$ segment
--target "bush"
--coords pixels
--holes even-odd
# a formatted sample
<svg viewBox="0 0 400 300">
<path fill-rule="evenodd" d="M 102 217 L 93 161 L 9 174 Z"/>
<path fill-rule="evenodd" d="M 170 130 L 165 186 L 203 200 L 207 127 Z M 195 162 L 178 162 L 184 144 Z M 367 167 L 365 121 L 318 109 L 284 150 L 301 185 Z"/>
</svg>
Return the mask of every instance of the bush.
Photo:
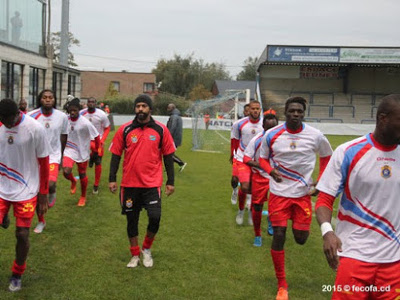
<svg viewBox="0 0 400 300">
<path fill-rule="evenodd" d="M 152 114 L 157 115 L 167 115 L 167 108 L 168 104 L 173 103 L 180 111 L 182 116 L 184 115 L 187 109 L 191 106 L 191 102 L 188 100 L 182 97 L 171 94 L 165 93 L 159 93 L 159 94 L 155 96 Z"/>
<path fill-rule="evenodd" d="M 124 114 L 134 114 L 134 106 L 133 104 L 136 97 L 121 95 L 116 95 L 116 96 L 109 98 L 106 100 L 102 101 L 105 105 L 109 105 L 109 106 L 111 113 Z"/>
</svg>

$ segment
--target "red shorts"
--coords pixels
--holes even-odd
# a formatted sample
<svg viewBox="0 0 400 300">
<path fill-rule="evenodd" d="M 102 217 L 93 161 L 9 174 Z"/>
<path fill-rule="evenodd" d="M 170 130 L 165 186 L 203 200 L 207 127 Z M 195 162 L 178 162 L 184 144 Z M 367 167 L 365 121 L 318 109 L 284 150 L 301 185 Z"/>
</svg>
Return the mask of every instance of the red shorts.
<svg viewBox="0 0 400 300">
<path fill-rule="evenodd" d="M 65 157 L 64 155 L 63 162 L 63 167 L 66 168 L 73 168 L 75 161 L 70 158 L 71 157 Z M 84 161 L 86 162 L 78 163 L 77 162 L 78 169 L 78 173 L 81 174 L 86 173 L 87 165 L 88 165 L 88 161 Z"/>
<path fill-rule="evenodd" d="M 237 165 L 239 182 L 241 183 L 246 182 L 250 182 L 251 174 L 251 168 L 247 165 L 242 162 L 238 161 L 237 160 Z"/>
<path fill-rule="evenodd" d="M 35 214 L 35 210 L 37 201 L 36 195 L 34 198 L 28 200 L 16 202 L 12 201 L 5 200 L 0 198 L 0 220 L 2 220 L 5 215 L 8 214 L 9 209 L 12 204 L 13 207 L 14 215 L 16 218 L 16 227 L 25 227 L 30 228 L 32 220 Z"/>
<path fill-rule="evenodd" d="M 102 157 L 104 153 L 104 144 L 101 144 L 97 150 L 98 152 L 98 156 Z M 96 149 L 95 145 L 95 141 L 91 141 L 90 145 L 92 153 L 95 152 Z"/>
<path fill-rule="evenodd" d="M 252 204 L 254 204 L 263 205 L 268 199 L 269 183 L 269 179 L 266 178 L 257 173 L 253 173 L 251 180 L 252 182 L 251 188 L 252 194 Z"/>
<path fill-rule="evenodd" d="M 382 299 L 392 299 L 390 300 L 400 299 L 400 261 L 389 263 L 370 263 L 346 257 L 341 257 L 337 273 L 332 299 Z"/>
<path fill-rule="evenodd" d="M 290 198 L 278 196 L 270 193 L 268 208 L 270 220 L 273 226 L 287 227 L 287 220 L 291 219 L 293 223 L 292 226 L 293 229 L 309 231 L 310 227 L 312 218 L 312 213 L 311 196 L 307 195 L 299 198 Z"/>
<path fill-rule="evenodd" d="M 57 180 L 59 172 L 59 164 L 55 163 L 51 163 L 49 166 L 49 181 L 57 182 Z"/>
<path fill-rule="evenodd" d="M 238 174 L 237 161 L 234 157 L 232 163 L 232 176 L 238 177 Z"/>
</svg>

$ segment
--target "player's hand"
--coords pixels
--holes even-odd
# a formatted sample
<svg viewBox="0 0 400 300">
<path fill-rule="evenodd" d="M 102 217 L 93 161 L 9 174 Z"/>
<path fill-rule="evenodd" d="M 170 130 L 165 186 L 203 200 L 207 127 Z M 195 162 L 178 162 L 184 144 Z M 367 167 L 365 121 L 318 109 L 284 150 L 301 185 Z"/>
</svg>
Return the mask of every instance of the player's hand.
<svg viewBox="0 0 400 300">
<path fill-rule="evenodd" d="M 332 231 L 326 233 L 323 237 L 324 242 L 323 245 L 323 250 L 325 254 L 328 263 L 331 268 L 336 271 L 339 263 L 339 257 L 337 253 L 338 251 L 342 253 L 342 244 L 341 240 L 336 236 L 336 234 Z"/>
<path fill-rule="evenodd" d="M 43 194 L 39 193 L 37 199 L 37 210 L 39 215 L 43 215 L 47 213 L 48 209 L 48 194 Z"/>
<path fill-rule="evenodd" d="M 280 182 L 282 182 L 282 176 L 280 172 L 276 169 L 273 169 L 270 174 L 270 175 L 275 181 L 279 183 Z"/>
<path fill-rule="evenodd" d="M 117 183 L 115 182 L 109 182 L 109 190 L 113 193 L 115 193 L 117 190 Z"/>
<path fill-rule="evenodd" d="M 172 185 L 166 185 L 165 190 L 165 194 L 168 196 L 172 195 L 174 193 L 175 187 Z"/>
<path fill-rule="evenodd" d="M 308 192 L 308 195 L 313 196 L 317 196 L 319 194 L 319 190 L 316 189 L 316 186 L 318 182 L 312 182 L 314 183 L 310 184 L 310 188 Z"/>
</svg>

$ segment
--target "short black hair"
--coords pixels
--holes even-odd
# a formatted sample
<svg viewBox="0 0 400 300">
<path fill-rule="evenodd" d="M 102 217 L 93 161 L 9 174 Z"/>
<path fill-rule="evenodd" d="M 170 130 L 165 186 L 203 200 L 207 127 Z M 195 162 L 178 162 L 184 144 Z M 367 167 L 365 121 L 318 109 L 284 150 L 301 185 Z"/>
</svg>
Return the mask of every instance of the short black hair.
<svg viewBox="0 0 400 300">
<path fill-rule="evenodd" d="M 10 99 L 7 98 L 0 101 L 0 116 L 4 118 L 14 115 L 16 115 L 19 113 L 19 109 L 17 103 L 14 101 Z"/>
<path fill-rule="evenodd" d="M 379 104 L 377 111 L 376 118 L 378 118 L 379 114 L 384 113 L 384 114 L 388 114 L 392 111 L 394 103 L 395 104 L 400 104 L 400 94 L 391 94 L 382 98 Z"/>
<path fill-rule="evenodd" d="M 73 107 L 77 107 L 80 110 L 81 109 L 80 100 L 79 98 L 75 98 L 73 99 L 68 103 L 67 110 L 69 110 L 69 108 L 75 106 Z"/>
<path fill-rule="evenodd" d="M 287 99 L 285 105 L 285 113 L 287 112 L 288 108 L 288 106 L 292 103 L 298 103 L 302 105 L 305 112 L 306 108 L 306 106 L 307 100 L 304 98 L 299 96 L 295 96 Z"/>
<path fill-rule="evenodd" d="M 244 109 L 247 107 L 249 107 L 249 103 L 244 105 Z"/>
<path fill-rule="evenodd" d="M 44 93 L 47 92 L 51 92 L 53 95 L 55 101 L 54 102 L 53 107 L 56 108 L 56 96 L 53 90 L 49 89 L 45 89 L 41 91 L 38 95 L 36 101 L 36 108 L 40 108 L 42 106 L 41 102 L 41 98 L 42 98 Z"/>
</svg>

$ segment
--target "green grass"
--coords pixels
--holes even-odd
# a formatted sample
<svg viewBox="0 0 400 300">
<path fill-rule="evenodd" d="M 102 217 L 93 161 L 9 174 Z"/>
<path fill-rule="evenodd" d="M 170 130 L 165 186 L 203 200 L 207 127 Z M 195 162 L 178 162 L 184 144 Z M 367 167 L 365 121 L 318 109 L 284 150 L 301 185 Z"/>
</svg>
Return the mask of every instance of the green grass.
<svg viewBox="0 0 400 300">
<path fill-rule="evenodd" d="M 176 172 L 176 193 L 170 197 L 163 197 L 163 208 L 161 226 L 153 246 L 154 267 L 148 270 L 142 266 L 135 269 L 126 269 L 130 257 L 125 218 L 121 215 L 117 196 L 108 192 L 107 184 L 110 156 L 108 152 L 104 158 L 102 179 L 99 196 L 90 194 L 95 169 L 88 169 L 89 187 L 87 207 L 76 207 L 79 195 L 69 195 L 69 185 L 60 172 L 58 183 L 58 198 L 55 206 L 47 215 L 47 227 L 43 233 L 38 235 L 31 232 L 31 247 L 26 271 L 23 277 L 23 290 L 13 295 L 7 291 L 11 265 L 15 255 L 14 218 L 8 230 L 0 229 L 0 299 L 239 299 L 274 299 L 276 292 L 276 281 L 270 254 L 271 237 L 265 234 L 262 248 L 252 247 L 253 235 L 252 227 L 246 226 L 239 227 L 235 223 L 236 208 L 230 204 L 231 189 L 230 184 L 231 169 L 228 160 L 229 154 L 227 145 L 223 154 L 191 152 L 191 130 L 184 130 L 184 144 L 176 153 L 189 164 L 182 173 Z M 330 299 L 330 294 L 322 292 L 322 285 L 333 284 L 335 275 L 329 268 L 322 252 L 322 241 L 318 225 L 314 218 L 309 239 L 304 247 L 295 244 L 289 229 L 286 244 L 286 270 L 291 299 Z M 143 211 L 140 226 L 140 239 L 142 242 L 147 224 L 147 216 Z M 353 137 L 329 137 L 334 147 Z M 262 226 L 265 233 L 265 219 Z M 38 222 L 35 217 L 33 227 Z"/>
</svg>

